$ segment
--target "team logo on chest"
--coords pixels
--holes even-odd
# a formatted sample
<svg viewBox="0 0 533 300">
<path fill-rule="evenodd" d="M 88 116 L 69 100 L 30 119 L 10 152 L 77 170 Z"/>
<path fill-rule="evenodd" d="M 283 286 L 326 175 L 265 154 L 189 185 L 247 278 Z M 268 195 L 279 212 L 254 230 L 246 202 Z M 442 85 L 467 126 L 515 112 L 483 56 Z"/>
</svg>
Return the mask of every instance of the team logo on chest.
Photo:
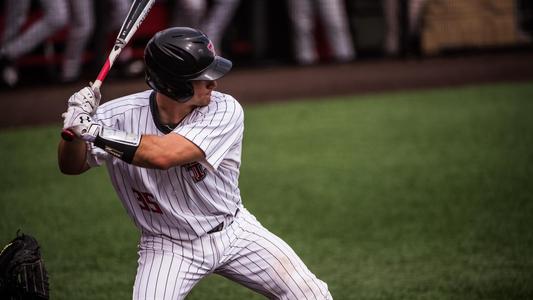
<svg viewBox="0 0 533 300">
<path fill-rule="evenodd" d="M 188 172 L 195 183 L 202 181 L 207 175 L 207 171 L 200 163 L 196 162 L 192 162 L 184 165 L 183 166 Z"/>
</svg>

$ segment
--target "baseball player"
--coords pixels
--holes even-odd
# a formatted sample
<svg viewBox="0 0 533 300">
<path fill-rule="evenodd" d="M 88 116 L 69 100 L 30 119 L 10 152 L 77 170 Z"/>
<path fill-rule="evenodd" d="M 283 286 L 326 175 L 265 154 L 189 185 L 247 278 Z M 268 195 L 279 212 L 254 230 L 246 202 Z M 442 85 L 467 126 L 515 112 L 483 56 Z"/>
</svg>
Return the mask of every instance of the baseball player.
<svg viewBox="0 0 533 300">
<path fill-rule="evenodd" d="M 383 0 L 382 2 L 385 19 L 385 37 L 384 50 L 387 55 L 394 56 L 400 52 L 400 7 L 401 3 L 397 0 Z M 410 0 L 404 5 L 407 5 L 407 36 L 412 40 L 420 35 L 422 19 L 422 13 L 427 1 L 428 0 Z"/>
<path fill-rule="evenodd" d="M 289 17 L 292 24 L 294 37 L 294 54 L 298 63 L 302 65 L 308 65 L 318 63 L 319 59 L 315 37 L 316 16 L 319 17 L 324 31 L 325 37 L 330 47 L 332 59 L 337 62 L 348 62 L 353 60 L 356 55 L 349 27 L 344 1 L 340 0 L 288 0 Z"/>
<path fill-rule="evenodd" d="M 93 0 L 40 0 L 44 16 L 31 25 L 28 29 L 21 32 L 22 26 L 26 20 L 30 9 L 31 0 L 8 0 L 6 4 L 7 20 L 0 56 L 7 60 L 9 68 L 14 68 L 16 60 L 31 52 L 37 46 L 60 29 L 68 25 L 68 33 L 65 41 L 64 60 L 61 66 L 61 81 L 68 82 L 76 80 L 80 74 L 85 48 L 92 35 L 94 27 L 94 21 Z M 18 80 L 18 72 L 15 78 L 6 83 L 11 86 L 15 85 Z"/>
<path fill-rule="evenodd" d="M 140 231 L 138 268 L 133 290 L 133 299 L 183 299 L 202 278 L 213 273 L 221 275 L 239 283 L 271 299 L 332 299 L 326 284 L 315 276 L 285 242 L 262 226 L 242 204 L 238 183 L 243 133 L 243 108 L 232 96 L 215 91 L 217 81 L 231 69 L 233 63 L 216 54 L 210 40 L 200 31 L 185 27 L 174 27 L 157 33 L 148 43 L 145 49 L 146 80 L 151 89 L 110 101 L 98 107 L 100 93 L 87 87 L 71 96 L 64 118 L 64 129 L 71 129 L 78 137 L 70 142 L 62 140 L 59 145 L 59 167 L 65 174 L 80 174 L 93 167 L 105 164 L 114 187 L 126 210 Z"/>
<path fill-rule="evenodd" d="M 220 49 L 221 44 L 225 31 L 230 23 L 240 3 L 240 0 L 214 0 L 211 4 L 206 0 L 177 0 L 175 6 L 172 19 L 173 26 L 187 26 L 197 28 L 199 28 L 209 36 L 214 46 Z"/>
<path fill-rule="evenodd" d="M 66 0 L 39 0 L 44 15 L 23 32 L 20 32 L 28 14 L 31 4 L 31 0 L 6 0 L 5 5 L 6 10 L 5 24 L 0 47 L 0 58 L 1 78 L 3 82 L 9 86 L 13 86 L 17 84 L 19 78 L 15 63 L 17 59 L 30 52 L 47 38 L 67 24 L 68 20 L 68 6 Z"/>
</svg>

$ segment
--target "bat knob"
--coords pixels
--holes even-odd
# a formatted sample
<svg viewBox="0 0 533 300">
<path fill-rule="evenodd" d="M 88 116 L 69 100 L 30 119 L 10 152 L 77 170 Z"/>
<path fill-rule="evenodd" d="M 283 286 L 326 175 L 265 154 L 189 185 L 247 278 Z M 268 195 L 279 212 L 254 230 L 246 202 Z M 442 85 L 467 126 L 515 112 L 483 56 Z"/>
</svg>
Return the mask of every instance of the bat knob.
<svg viewBox="0 0 533 300">
<path fill-rule="evenodd" d="M 62 139 L 68 142 L 73 141 L 75 137 L 75 134 L 71 131 L 66 129 L 62 131 L 61 134 Z"/>
</svg>

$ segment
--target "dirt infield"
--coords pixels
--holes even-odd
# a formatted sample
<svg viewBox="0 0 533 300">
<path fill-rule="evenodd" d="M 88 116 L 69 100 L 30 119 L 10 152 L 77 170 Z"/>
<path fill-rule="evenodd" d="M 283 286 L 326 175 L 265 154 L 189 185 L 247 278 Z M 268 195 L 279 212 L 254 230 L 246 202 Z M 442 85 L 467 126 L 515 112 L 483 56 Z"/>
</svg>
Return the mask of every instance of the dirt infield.
<svg viewBox="0 0 533 300">
<path fill-rule="evenodd" d="M 229 92 L 245 105 L 265 101 L 284 101 L 294 99 L 375 92 L 437 87 L 454 86 L 469 84 L 533 80 L 533 51 L 510 51 L 503 53 L 497 53 L 421 59 L 374 60 L 357 61 L 350 64 L 338 65 L 321 65 L 309 67 L 276 67 L 245 69 L 237 68 L 226 77 L 219 81 L 219 90 Z M 60 114 L 64 111 L 67 98 L 86 83 L 79 82 L 74 84 L 62 85 L 23 87 L 0 91 L 0 100 L 3 104 L 0 128 L 26 126 L 61 123 Z M 103 101 L 147 88 L 142 78 L 128 80 L 108 80 L 102 89 Z"/>
</svg>

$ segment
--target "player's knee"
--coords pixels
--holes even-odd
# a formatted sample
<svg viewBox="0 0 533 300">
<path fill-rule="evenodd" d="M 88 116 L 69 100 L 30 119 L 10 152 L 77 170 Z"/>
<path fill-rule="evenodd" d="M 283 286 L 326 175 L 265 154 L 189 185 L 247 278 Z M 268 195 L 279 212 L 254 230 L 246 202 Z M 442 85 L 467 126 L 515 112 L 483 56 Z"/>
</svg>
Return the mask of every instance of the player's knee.
<svg viewBox="0 0 533 300">
<path fill-rule="evenodd" d="M 281 299 L 333 299 L 329 292 L 327 284 L 319 279 L 311 273 L 295 269 L 286 256 L 279 259 L 279 264 L 276 268 L 276 271 L 282 283 L 280 286 L 283 291 Z"/>
<path fill-rule="evenodd" d="M 296 282 L 296 286 L 288 286 L 283 289 L 280 295 L 279 299 L 288 299 L 292 300 L 305 299 L 328 300 L 332 300 L 333 299 L 326 285 L 325 287 L 317 285 L 317 283 L 312 280 L 304 281 Z"/>
<path fill-rule="evenodd" d="M 306 299 L 328 300 L 333 299 L 331 295 L 326 284 L 320 280 L 316 278 L 309 278 L 307 279 L 303 279 L 299 284 L 302 293 Z"/>
</svg>

